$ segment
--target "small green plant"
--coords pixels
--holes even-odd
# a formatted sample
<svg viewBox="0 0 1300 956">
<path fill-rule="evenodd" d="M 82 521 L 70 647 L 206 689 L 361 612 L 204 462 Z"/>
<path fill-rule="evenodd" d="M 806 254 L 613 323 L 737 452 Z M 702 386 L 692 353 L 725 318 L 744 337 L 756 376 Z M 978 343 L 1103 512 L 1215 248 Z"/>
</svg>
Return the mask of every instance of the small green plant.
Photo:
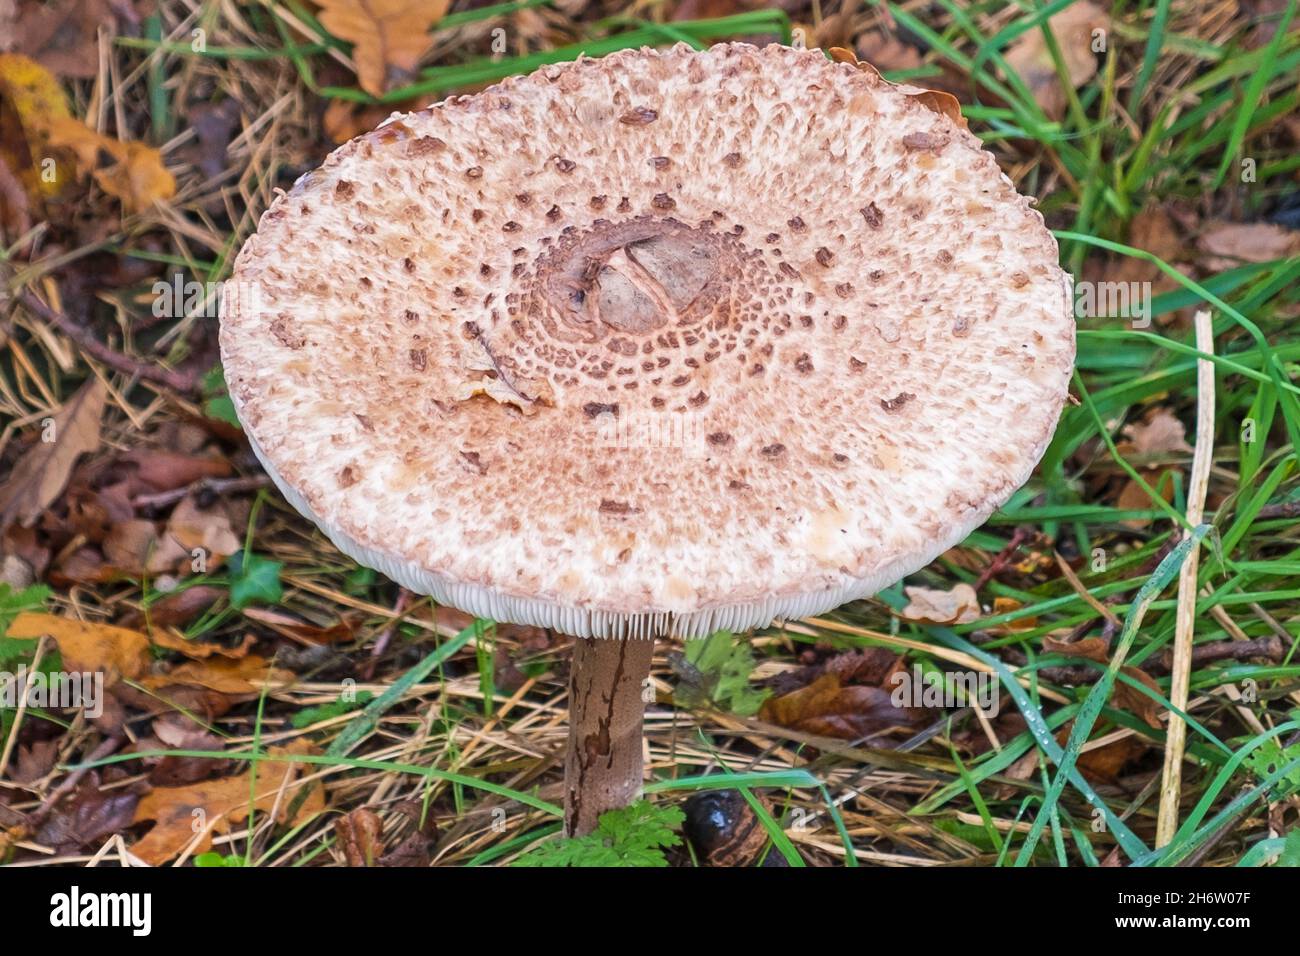
<svg viewBox="0 0 1300 956">
<path fill-rule="evenodd" d="M 30 667 L 37 644 L 35 640 L 6 637 L 9 627 L 16 616 L 23 612 L 40 610 L 50 595 L 50 589 L 43 585 L 33 585 L 18 591 L 6 583 L 0 583 L 0 671 L 7 675 L 7 680 L 15 683 L 10 692 L 15 695 L 21 693 L 21 687 L 16 685 L 17 677 L 16 672 L 22 667 Z M 0 746 L 7 738 L 16 715 L 16 706 L 8 706 L 8 693 L 0 696 Z M 40 669 L 48 678 L 61 667 L 59 653 L 51 647 L 41 660 Z"/>
<path fill-rule="evenodd" d="M 736 641 L 731 631 L 717 631 L 706 639 L 686 642 L 684 658 L 677 660 L 677 667 L 681 680 L 673 694 L 685 706 L 712 705 L 741 716 L 753 716 L 771 691 L 755 689 L 749 683 L 755 664 L 751 647 L 747 640 Z"/>
<path fill-rule="evenodd" d="M 243 550 L 230 557 L 230 603 L 233 608 L 240 610 L 254 603 L 275 605 L 280 602 L 283 592 L 280 576 L 283 564 L 246 550 Z"/>
<path fill-rule="evenodd" d="M 245 865 L 243 858 L 236 855 L 223 855 L 213 850 L 194 856 L 193 865 L 200 868 L 212 868 L 241 867 Z"/>
<path fill-rule="evenodd" d="M 208 417 L 225 423 L 237 428 L 242 428 L 237 416 L 233 403 L 229 396 L 222 367 L 218 364 L 205 375 L 200 383 L 203 396 L 203 412 Z"/>
<path fill-rule="evenodd" d="M 1245 758 L 1244 763 L 1256 776 L 1262 780 L 1275 773 L 1288 764 L 1300 758 L 1300 743 L 1285 748 L 1275 739 L 1271 738 L 1263 742 Z M 1278 799 L 1300 790 L 1300 768 L 1291 771 L 1275 784 L 1273 790 L 1274 799 Z"/>
<path fill-rule="evenodd" d="M 658 807 L 642 799 L 627 807 L 609 811 L 601 815 L 596 831 L 585 836 L 547 842 L 530 851 L 514 862 L 515 866 L 554 867 L 664 867 L 669 864 L 662 850 L 681 844 L 681 840 L 675 831 L 685 820 L 684 812 L 675 807 Z"/>
</svg>

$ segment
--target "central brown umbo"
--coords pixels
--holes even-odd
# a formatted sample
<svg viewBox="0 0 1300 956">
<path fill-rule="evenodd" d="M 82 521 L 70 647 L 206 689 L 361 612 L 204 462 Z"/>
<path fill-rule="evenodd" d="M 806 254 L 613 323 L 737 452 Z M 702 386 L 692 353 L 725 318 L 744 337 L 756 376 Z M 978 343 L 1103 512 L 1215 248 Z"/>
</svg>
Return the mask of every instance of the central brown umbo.
<svg viewBox="0 0 1300 956">
<path fill-rule="evenodd" d="M 1074 354 L 1070 285 L 1049 232 L 942 95 L 888 84 L 872 71 L 806 50 L 727 44 L 707 50 L 632 51 L 560 65 L 390 121 L 339 149 L 274 203 L 239 256 L 222 323 L 222 355 L 231 394 L 255 451 L 285 496 L 345 552 L 412 590 L 486 619 L 545 627 L 574 636 L 566 781 L 566 831 L 589 832 L 602 811 L 627 804 L 643 786 L 642 719 L 656 637 L 691 638 L 817 613 L 877 592 L 959 542 L 1029 477 L 1051 434 L 1065 396 Z"/>
</svg>

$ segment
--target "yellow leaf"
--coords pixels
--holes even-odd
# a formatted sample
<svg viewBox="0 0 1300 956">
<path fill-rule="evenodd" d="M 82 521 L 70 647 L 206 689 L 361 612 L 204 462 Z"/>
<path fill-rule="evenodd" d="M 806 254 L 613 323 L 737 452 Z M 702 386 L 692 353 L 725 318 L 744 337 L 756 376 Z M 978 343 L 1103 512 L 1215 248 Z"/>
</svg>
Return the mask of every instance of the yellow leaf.
<svg viewBox="0 0 1300 956">
<path fill-rule="evenodd" d="M 144 634 L 130 629 L 92 622 L 85 622 L 46 613 L 24 612 L 14 617 L 5 635 L 10 638 L 35 639 L 48 634 L 57 644 L 66 669 L 74 671 L 104 672 L 106 684 L 113 684 L 118 678 L 139 679 L 150 666 L 149 641 Z"/>
<path fill-rule="evenodd" d="M 93 174 L 96 181 L 105 192 L 119 199 L 127 213 L 139 213 L 157 201 L 171 198 L 175 193 L 175 180 L 163 165 L 161 154 L 157 149 L 138 142 L 122 142 L 94 131 L 75 119 L 67 118 L 50 123 L 49 136 L 51 146 L 70 150 L 76 157 L 78 167 L 83 174 Z"/>
<path fill-rule="evenodd" d="M 56 195 L 71 178 L 56 166 L 45 166 L 46 132 L 51 123 L 70 117 L 66 97 L 56 78 L 38 63 L 20 54 L 4 53 L 0 55 L 0 158 L 20 179 L 33 200 Z"/>
<path fill-rule="evenodd" d="M 83 174 L 88 174 L 99 166 L 101 150 L 108 150 L 111 156 L 118 157 L 111 147 L 117 145 L 115 141 L 108 139 L 75 118 L 69 116 L 53 118 L 47 125 L 46 129 L 50 147 L 67 150 L 75 156 L 78 170 Z"/>
<path fill-rule="evenodd" d="M 335 37 L 354 43 L 353 57 L 360 86 L 367 92 L 379 97 L 393 85 L 398 85 L 416 70 L 420 58 L 430 47 L 429 29 L 447 13 L 451 0 L 321 0 L 320 21 Z"/>
<path fill-rule="evenodd" d="M 111 167 L 94 172 L 96 181 L 104 191 L 120 199 L 126 212 L 137 213 L 149 208 L 154 202 L 169 199 L 175 194 L 175 180 L 163 165 L 161 154 L 157 149 L 138 142 L 116 143 L 122 149 L 119 161 Z"/>
</svg>

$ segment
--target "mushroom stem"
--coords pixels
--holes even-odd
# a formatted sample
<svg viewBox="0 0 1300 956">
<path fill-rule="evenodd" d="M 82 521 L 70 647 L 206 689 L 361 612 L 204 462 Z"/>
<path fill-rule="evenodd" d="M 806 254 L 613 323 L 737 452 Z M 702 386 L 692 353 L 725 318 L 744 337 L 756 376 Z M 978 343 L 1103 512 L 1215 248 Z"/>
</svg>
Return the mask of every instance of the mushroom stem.
<svg viewBox="0 0 1300 956">
<path fill-rule="evenodd" d="M 570 677 L 570 727 L 565 769 L 565 834 L 578 837 L 595 829 L 601 813 L 628 805 L 639 795 L 643 780 L 642 725 L 645 702 L 642 691 L 648 677 L 654 650 L 653 639 L 593 639 L 576 639 Z"/>
</svg>

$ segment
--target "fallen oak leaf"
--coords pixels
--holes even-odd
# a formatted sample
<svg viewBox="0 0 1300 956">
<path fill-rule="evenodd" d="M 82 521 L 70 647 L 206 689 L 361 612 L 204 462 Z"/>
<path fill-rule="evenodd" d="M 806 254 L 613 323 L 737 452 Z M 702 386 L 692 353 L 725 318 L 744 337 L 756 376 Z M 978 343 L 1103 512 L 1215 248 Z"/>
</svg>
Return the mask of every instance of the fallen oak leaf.
<svg viewBox="0 0 1300 956">
<path fill-rule="evenodd" d="M 257 761 L 243 774 L 176 787 L 158 787 L 139 800 L 132 823 L 154 822 L 154 827 L 130 848 L 131 853 L 148 863 L 157 866 L 174 858 L 189 848 L 197 855 L 210 848 L 213 835 L 228 833 L 234 826 L 248 818 L 250 812 L 269 813 L 274 809 L 276 822 L 296 825 L 322 811 L 325 805 L 323 788 L 319 782 L 301 782 L 303 765 L 286 760 Z M 303 755 L 314 751 L 308 741 L 299 739 L 282 748 L 268 747 L 268 756 Z M 298 802 L 293 798 L 305 785 L 308 789 L 305 797 L 290 818 L 290 806 Z"/>
<path fill-rule="evenodd" d="M 257 637 L 247 633 L 238 644 L 230 648 L 214 642 L 187 639 L 166 628 L 159 627 L 152 633 L 152 642 L 157 647 L 178 652 L 194 660 L 203 660 L 216 656 L 234 660 L 246 658 Z"/>
<path fill-rule="evenodd" d="M 14 521 L 29 528 L 57 498 L 67 484 L 77 458 L 99 448 L 101 423 L 107 399 L 107 389 L 98 378 L 88 381 L 43 427 L 40 438 L 16 465 L 0 489 L 0 528 Z"/>
<path fill-rule="evenodd" d="M 137 631 L 112 625 L 81 621 L 42 612 L 21 612 L 10 622 L 6 637 L 21 639 L 35 639 L 48 634 L 57 645 L 67 670 L 103 673 L 106 687 L 120 679 L 133 680 L 141 678 L 150 666 L 149 641 L 145 635 Z"/>
<path fill-rule="evenodd" d="M 358 80 L 362 89 L 374 96 L 380 96 L 393 86 L 392 80 L 403 81 L 417 69 L 420 58 L 432 45 L 428 30 L 446 14 L 451 0 L 321 0 L 320 22 L 331 34 L 354 45 L 353 54 Z"/>
<path fill-rule="evenodd" d="M 240 695 L 260 693 L 267 685 L 286 685 L 296 677 L 292 672 L 276 667 L 269 661 L 258 655 L 249 654 L 241 658 L 212 657 L 186 661 L 161 674 L 150 675 L 141 679 L 141 686 L 151 690 L 173 685 L 202 688 L 223 694 Z"/>
</svg>

